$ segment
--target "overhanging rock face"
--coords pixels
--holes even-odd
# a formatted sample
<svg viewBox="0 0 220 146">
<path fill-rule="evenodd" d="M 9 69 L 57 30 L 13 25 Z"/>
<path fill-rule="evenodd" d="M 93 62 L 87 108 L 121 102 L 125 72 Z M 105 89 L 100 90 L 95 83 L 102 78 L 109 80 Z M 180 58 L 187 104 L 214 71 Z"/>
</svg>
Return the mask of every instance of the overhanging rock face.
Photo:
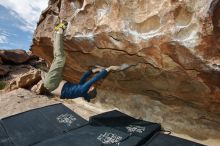
<svg viewBox="0 0 220 146">
<path fill-rule="evenodd" d="M 176 100 L 183 101 L 204 109 L 213 113 L 220 113 L 220 44 L 220 0 L 214 0 L 131 0 L 50 0 L 48 8 L 42 14 L 34 35 L 33 44 L 31 49 L 34 54 L 41 57 L 51 63 L 53 58 L 52 51 L 53 50 L 52 43 L 53 29 L 58 18 L 64 19 L 70 22 L 65 35 L 65 51 L 67 56 L 67 60 L 64 72 L 64 76 L 66 80 L 74 82 L 78 80 L 82 72 L 86 70 L 88 66 L 96 65 L 97 64 L 102 66 L 119 65 L 125 63 L 131 67 L 123 71 L 111 73 L 103 82 L 101 88 L 149 96 L 164 102 Z"/>
</svg>

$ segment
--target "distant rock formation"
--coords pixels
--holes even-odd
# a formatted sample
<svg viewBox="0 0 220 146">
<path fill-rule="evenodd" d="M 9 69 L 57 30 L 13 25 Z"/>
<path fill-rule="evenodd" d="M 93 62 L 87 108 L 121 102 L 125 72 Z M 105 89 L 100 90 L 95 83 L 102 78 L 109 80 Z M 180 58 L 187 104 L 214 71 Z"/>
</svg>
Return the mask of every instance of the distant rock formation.
<svg viewBox="0 0 220 146">
<path fill-rule="evenodd" d="M 7 65 L 12 64 L 19 64 L 26 63 L 30 58 L 30 57 L 26 52 L 26 51 L 20 49 L 16 49 L 14 50 L 0 50 L 0 77 L 5 76 L 10 72 L 10 67 Z"/>
<path fill-rule="evenodd" d="M 131 65 L 131 67 L 123 71 L 111 73 L 105 80 L 100 87 L 112 91 L 145 95 L 167 104 L 176 104 L 179 102 L 184 102 L 195 107 L 204 109 L 210 112 L 219 114 L 220 110 L 219 106 L 220 102 L 220 17 L 220 0 L 148 0 L 144 1 L 132 0 L 76 0 L 72 1 L 66 0 L 50 0 L 48 8 L 42 14 L 35 32 L 31 51 L 36 55 L 46 60 L 46 62 L 51 63 L 53 58 L 52 51 L 53 50 L 52 43 L 53 29 L 55 24 L 59 18 L 70 22 L 65 35 L 65 51 L 67 56 L 67 60 L 64 72 L 64 78 L 69 81 L 76 82 L 82 73 L 89 67 L 97 64 L 102 66 L 119 65 L 125 63 Z M 139 108 L 145 108 L 143 103 L 139 103 Z M 133 99 L 126 99 L 127 102 L 134 103 Z"/>
<path fill-rule="evenodd" d="M 31 90 L 38 94 L 42 94 L 46 93 L 41 80 L 41 74 L 40 70 L 42 69 L 47 70 L 47 68 L 45 62 L 34 55 L 30 52 L 26 52 L 25 50 L 20 50 L 16 49 L 18 50 L 0 50 L 0 85 L 1 83 L 5 85 L 4 88 L 1 88 L 0 91 L 3 90 L 7 92 L 8 91 L 14 90 L 19 88 L 23 88 Z"/>
<path fill-rule="evenodd" d="M 7 64 L 9 63 L 20 64 L 27 62 L 30 58 L 30 57 L 26 52 L 25 50 L 17 49 L 15 50 L 0 50 L 0 57 L 3 62 Z"/>
<path fill-rule="evenodd" d="M 3 64 L 3 62 L 1 58 L 0 59 L 0 64 Z"/>
<path fill-rule="evenodd" d="M 9 70 L 8 66 L 2 65 L 0 63 L 0 76 L 4 76 L 8 74 L 7 73 L 9 72 Z"/>
</svg>

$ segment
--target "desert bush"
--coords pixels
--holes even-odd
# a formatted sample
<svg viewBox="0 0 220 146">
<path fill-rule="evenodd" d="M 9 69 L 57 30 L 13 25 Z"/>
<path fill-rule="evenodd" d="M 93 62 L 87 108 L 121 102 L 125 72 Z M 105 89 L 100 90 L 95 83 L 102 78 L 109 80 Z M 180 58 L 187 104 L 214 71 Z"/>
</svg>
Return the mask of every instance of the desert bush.
<svg viewBox="0 0 220 146">
<path fill-rule="evenodd" d="M 0 90 L 3 90 L 6 86 L 6 82 L 0 81 Z"/>
</svg>

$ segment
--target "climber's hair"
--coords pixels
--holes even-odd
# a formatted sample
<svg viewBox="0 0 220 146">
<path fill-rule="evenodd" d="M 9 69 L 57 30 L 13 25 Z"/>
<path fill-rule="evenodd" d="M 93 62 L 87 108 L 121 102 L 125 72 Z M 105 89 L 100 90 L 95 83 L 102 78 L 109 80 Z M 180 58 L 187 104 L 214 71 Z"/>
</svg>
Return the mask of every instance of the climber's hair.
<svg viewBox="0 0 220 146">
<path fill-rule="evenodd" d="M 97 94 L 97 91 L 95 87 L 94 88 L 93 90 L 88 92 L 88 94 L 90 98 L 91 99 L 95 98 Z"/>
</svg>

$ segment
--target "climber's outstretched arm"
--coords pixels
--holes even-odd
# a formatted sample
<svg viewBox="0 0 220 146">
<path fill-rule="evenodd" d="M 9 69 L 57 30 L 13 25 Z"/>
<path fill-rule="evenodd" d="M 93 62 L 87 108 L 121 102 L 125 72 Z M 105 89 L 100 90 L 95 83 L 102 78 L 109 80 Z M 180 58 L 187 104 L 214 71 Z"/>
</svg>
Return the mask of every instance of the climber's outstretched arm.
<svg viewBox="0 0 220 146">
<path fill-rule="evenodd" d="M 95 75 L 94 77 L 85 83 L 84 82 L 83 88 L 85 91 L 84 92 L 88 90 L 94 83 L 103 78 L 107 75 L 108 71 L 104 69 L 105 70 L 103 70 Z"/>
<path fill-rule="evenodd" d="M 105 68 L 98 67 L 87 71 L 81 76 L 79 84 L 81 84 L 81 85 L 85 83 L 87 78 L 93 73 L 99 72 L 103 70 Z"/>
<path fill-rule="evenodd" d="M 88 90 L 94 83 L 100 80 L 105 77 L 108 73 L 109 72 L 112 70 L 117 70 L 118 68 L 118 66 L 111 66 L 105 69 L 103 69 L 98 73 L 91 79 L 85 83 L 84 82 L 83 88 L 84 92 Z"/>
<path fill-rule="evenodd" d="M 87 78 L 93 73 L 91 72 L 93 71 L 89 70 L 87 71 L 81 76 L 79 84 L 84 84 L 85 83 Z"/>
</svg>

